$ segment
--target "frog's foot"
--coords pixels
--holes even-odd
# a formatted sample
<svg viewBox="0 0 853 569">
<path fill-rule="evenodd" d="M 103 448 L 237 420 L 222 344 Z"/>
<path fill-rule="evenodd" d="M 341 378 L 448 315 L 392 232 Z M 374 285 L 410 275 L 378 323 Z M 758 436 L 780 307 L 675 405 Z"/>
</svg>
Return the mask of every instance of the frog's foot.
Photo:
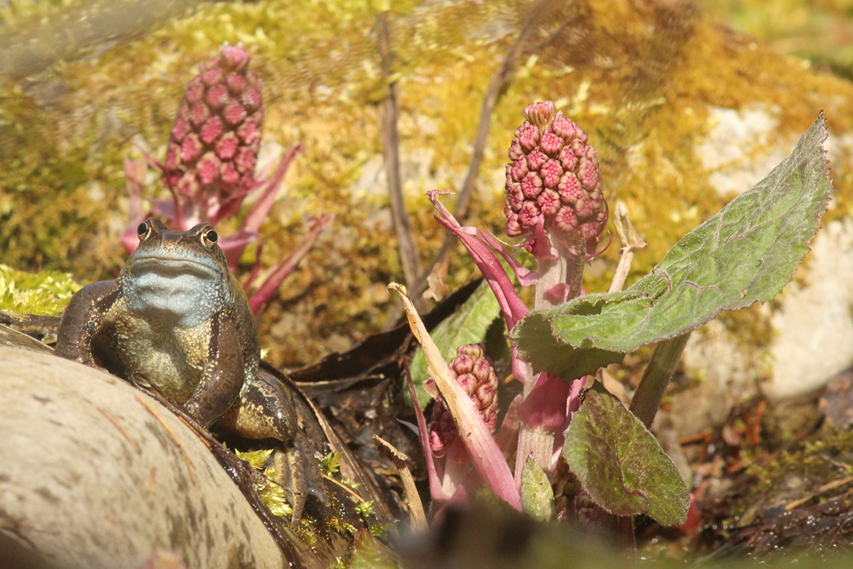
<svg viewBox="0 0 853 569">
<path fill-rule="evenodd" d="M 256 379 L 245 386 L 238 401 L 215 425 L 248 438 L 259 439 L 275 439 L 280 442 L 273 455 L 279 483 L 289 495 L 293 511 L 292 522 L 298 524 L 309 493 L 327 505 L 328 501 L 325 484 L 315 458 L 318 441 L 311 435 L 313 430 L 305 423 L 314 418 L 305 416 L 307 408 L 298 401 L 291 392 L 270 375 L 261 373 Z"/>
<path fill-rule="evenodd" d="M 289 495 L 292 508 L 292 521 L 294 525 L 298 524 L 309 494 L 312 495 L 323 503 L 328 505 L 328 496 L 325 490 L 325 483 L 317 466 L 316 459 L 312 448 L 303 437 L 297 437 L 292 447 L 283 450 L 278 448 L 274 453 L 274 466 L 278 475 L 276 480 L 285 490 Z"/>
</svg>

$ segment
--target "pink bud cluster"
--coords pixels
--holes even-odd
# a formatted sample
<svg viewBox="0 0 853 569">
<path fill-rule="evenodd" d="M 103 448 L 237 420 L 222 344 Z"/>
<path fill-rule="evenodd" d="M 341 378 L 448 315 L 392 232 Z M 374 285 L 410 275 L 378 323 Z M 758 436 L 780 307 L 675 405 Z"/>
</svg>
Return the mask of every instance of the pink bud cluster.
<svg viewBox="0 0 853 569">
<path fill-rule="evenodd" d="M 594 250 L 603 231 L 607 218 L 607 208 L 602 191 L 597 153 L 588 143 L 588 136 L 580 127 L 555 109 L 554 103 L 548 101 L 529 105 L 524 112 L 527 120 L 516 130 L 508 154 L 511 161 L 506 167 L 506 198 L 504 211 L 507 217 L 506 234 L 511 237 L 533 235 L 539 223 L 548 231 L 581 239 L 590 250 Z"/>
<path fill-rule="evenodd" d="M 457 350 L 457 356 L 448 364 L 456 380 L 475 404 L 490 431 L 494 431 L 497 418 L 497 391 L 498 383 L 491 360 L 485 356 L 483 344 L 461 345 Z M 445 456 L 454 447 L 463 452 L 464 446 L 459 443 L 458 430 L 451 414 L 441 399 L 437 399 L 432 410 L 429 431 L 429 441 L 435 457 Z"/>
<path fill-rule="evenodd" d="M 216 205 L 245 194 L 255 186 L 254 172 L 261 139 L 263 119 L 261 80 L 248 67 L 251 54 L 239 46 L 225 45 L 218 57 L 200 64 L 200 74 L 189 82 L 171 133 L 163 173 L 166 184 L 182 195 L 187 196 L 203 210 L 216 209 Z M 218 217 L 216 211 L 201 211 L 201 217 L 214 220 Z"/>
</svg>

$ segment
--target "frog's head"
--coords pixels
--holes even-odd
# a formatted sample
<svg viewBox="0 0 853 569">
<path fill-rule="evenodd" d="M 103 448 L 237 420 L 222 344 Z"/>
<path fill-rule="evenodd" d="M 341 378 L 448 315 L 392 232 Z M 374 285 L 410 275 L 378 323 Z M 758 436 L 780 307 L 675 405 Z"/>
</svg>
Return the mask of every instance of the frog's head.
<svg viewBox="0 0 853 569">
<path fill-rule="evenodd" d="M 199 224 L 185 232 L 170 231 L 160 220 L 150 218 L 138 226 L 140 243 L 121 271 L 119 281 L 125 299 L 130 310 L 160 321 L 184 327 L 194 325 L 208 319 L 211 315 L 234 302 L 234 290 L 231 276 L 224 253 L 217 244 L 218 236 L 214 228 L 206 223 Z"/>
</svg>

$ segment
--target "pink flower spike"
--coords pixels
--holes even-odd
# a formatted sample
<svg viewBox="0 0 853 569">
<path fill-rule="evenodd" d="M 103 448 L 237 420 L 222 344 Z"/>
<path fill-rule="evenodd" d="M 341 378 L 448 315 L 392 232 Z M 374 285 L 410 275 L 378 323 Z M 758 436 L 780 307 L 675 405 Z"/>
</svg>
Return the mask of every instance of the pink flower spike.
<svg viewBox="0 0 853 569">
<path fill-rule="evenodd" d="M 433 190 L 426 194 L 437 210 L 435 217 L 438 222 L 460 239 L 492 289 L 504 316 L 508 329 L 512 329 L 515 325 L 529 310 L 519 298 L 512 283 L 495 254 L 483 240 L 477 236 L 478 230 L 472 227 L 462 227 L 447 209 L 438 201 L 438 196 L 445 192 Z"/>
</svg>

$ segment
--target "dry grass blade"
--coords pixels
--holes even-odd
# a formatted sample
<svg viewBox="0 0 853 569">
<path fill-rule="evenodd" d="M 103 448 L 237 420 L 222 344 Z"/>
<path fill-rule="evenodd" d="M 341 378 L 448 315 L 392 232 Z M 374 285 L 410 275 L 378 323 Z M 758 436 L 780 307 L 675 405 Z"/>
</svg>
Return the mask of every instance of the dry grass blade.
<svg viewBox="0 0 853 569">
<path fill-rule="evenodd" d="M 428 527 L 423 506 L 411 472 L 408 466 L 409 457 L 401 452 L 388 442 L 377 435 L 373 435 L 373 439 L 379 448 L 380 452 L 389 456 L 394 463 L 403 483 L 405 492 L 407 498 L 412 519 L 412 528 L 418 532 L 426 532 Z"/>
<path fill-rule="evenodd" d="M 460 435 L 478 471 L 496 494 L 517 510 L 521 511 L 520 494 L 501 451 L 484 422 L 473 402 L 455 380 L 439 349 L 432 340 L 404 288 L 398 284 L 392 283 L 387 287 L 400 295 L 412 332 L 422 347 L 427 363 L 429 373 L 435 382 L 447 407 L 459 428 Z"/>
</svg>

